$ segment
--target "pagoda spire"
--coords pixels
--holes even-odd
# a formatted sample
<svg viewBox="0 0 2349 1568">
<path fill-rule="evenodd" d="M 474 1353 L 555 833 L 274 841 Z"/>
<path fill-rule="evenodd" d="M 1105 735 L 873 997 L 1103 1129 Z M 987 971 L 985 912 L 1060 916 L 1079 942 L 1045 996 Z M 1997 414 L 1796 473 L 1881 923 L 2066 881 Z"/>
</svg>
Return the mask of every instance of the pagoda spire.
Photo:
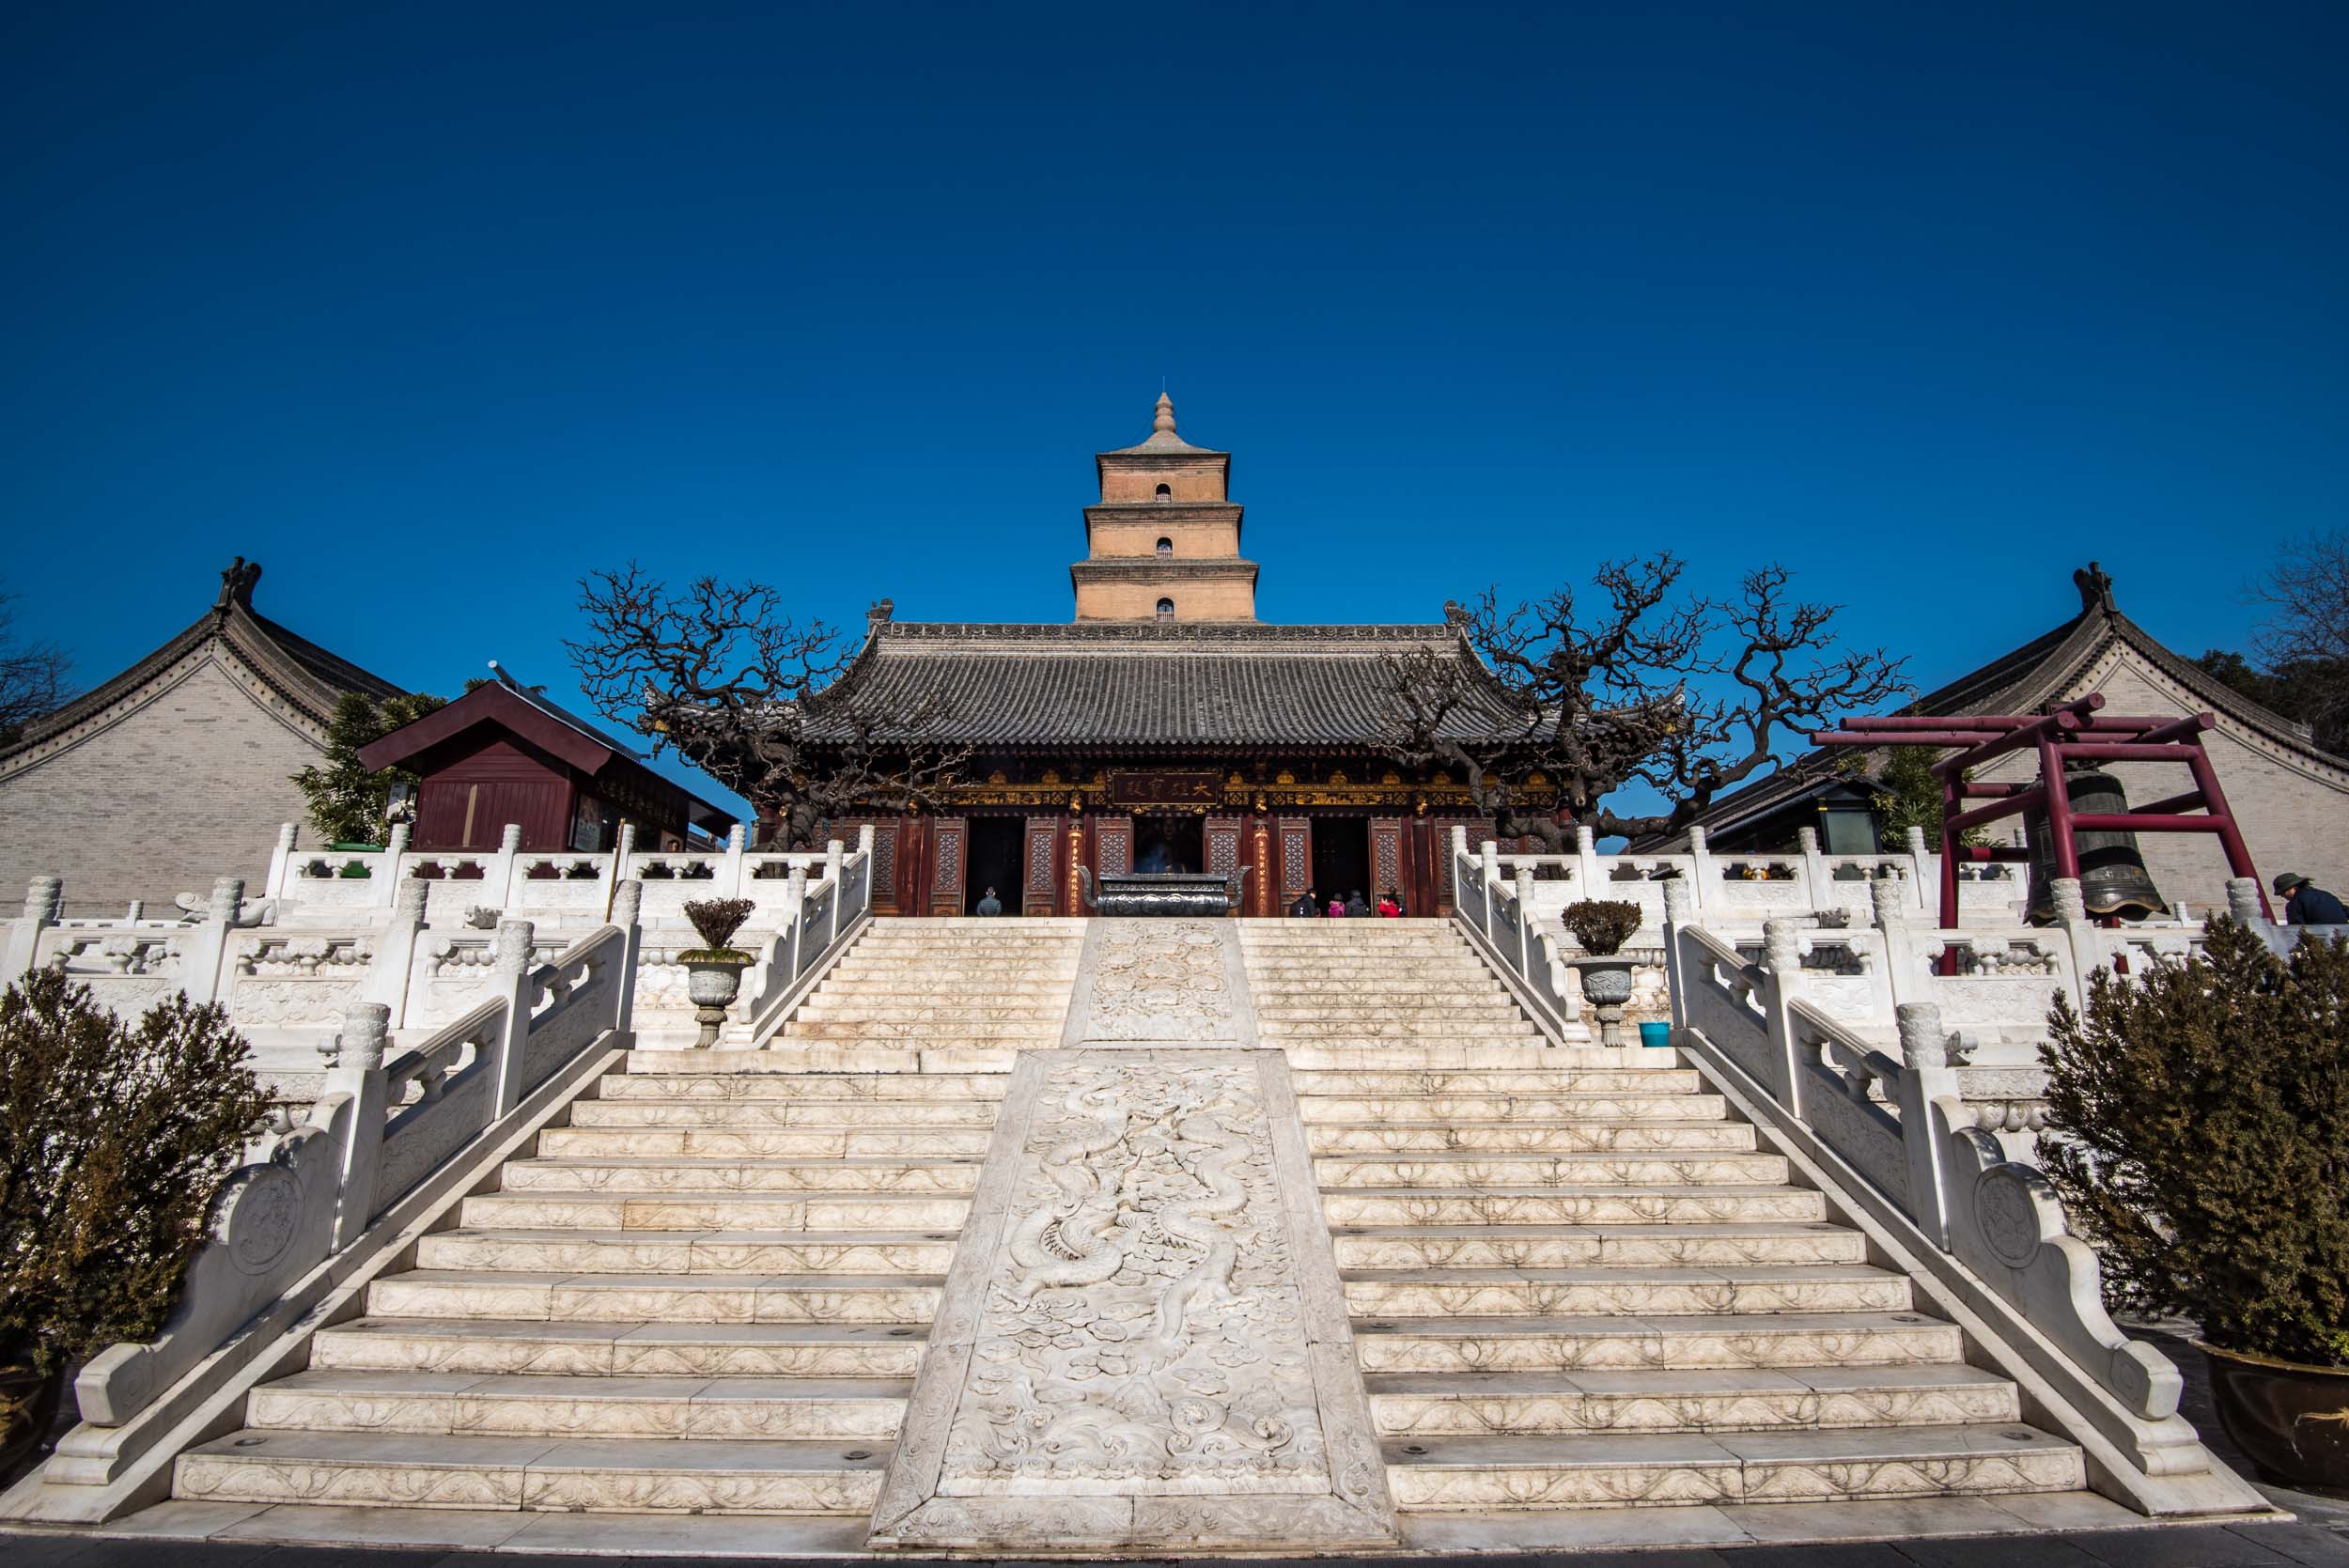
<svg viewBox="0 0 2349 1568">
<path fill-rule="evenodd" d="M 1153 430 L 1154 435 L 1163 434 L 1171 437 L 1176 435 L 1176 424 L 1171 396 L 1163 391 L 1156 402 Z"/>
</svg>

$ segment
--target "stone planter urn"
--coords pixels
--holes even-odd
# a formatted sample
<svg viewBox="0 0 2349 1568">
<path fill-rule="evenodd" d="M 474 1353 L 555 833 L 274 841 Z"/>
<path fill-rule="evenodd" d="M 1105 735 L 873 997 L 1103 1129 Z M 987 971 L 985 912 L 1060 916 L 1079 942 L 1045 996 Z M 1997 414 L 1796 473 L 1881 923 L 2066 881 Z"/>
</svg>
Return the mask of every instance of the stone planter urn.
<svg viewBox="0 0 2349 1568">
<path fill-rule="evenodd" d="M 2349 1489 L 2349 1368 L 2323 1368 L 2221 1349 L 2198 1342 L 2208 1361 L 2214 1401 L 2226 1432 L 2266 1480 L 2297 1488 Z"/>
<path fill-rule="evenodd" d="M 1626 1007 L 1634 993 L 1632 960 L 1619 955 L 1582 955 L 1567 960 L 1579 973 L 1583 998 L 1591 1004 L 1600 1025 L 1599 1045 L 1606 1047 L 1628 1046 L 1624 1021 Z"/>
<path fill-rule="evenodd" d="M 688 972 L 688 998 L 695 1006 L 695 1020 L 701 1029 L 694 1048 L 707 1048 L 716 1045 L 728 1010 L 739 992 L 742 971 L 754 961 L 753 955 L 736 950 L 704 950 L 680 955 L 678 961 Z"/>
</svg>

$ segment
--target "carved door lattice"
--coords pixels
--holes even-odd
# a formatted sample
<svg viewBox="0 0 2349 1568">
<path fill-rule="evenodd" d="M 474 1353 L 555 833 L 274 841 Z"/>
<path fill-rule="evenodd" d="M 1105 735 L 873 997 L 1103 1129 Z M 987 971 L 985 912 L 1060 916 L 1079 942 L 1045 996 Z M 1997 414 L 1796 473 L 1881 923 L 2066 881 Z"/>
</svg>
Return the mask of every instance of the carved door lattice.
<svg viewBox="0 0 2349 1568">
<path fill-rule="evenodd" d="M 1130 870 L 1133 821 L 1131 815 L 1104 815 L 1095 819 L 1098 860 L 1097 873 L 1104 876 L 1128 874 Z"/>
<path fill-rule="evenodd" d="M 1370 825 L 1374 889 L 1369 892 L 1373 903 L 1389 892 L 1400 892 L 1402 885 L 1401 868 L 1403 819 L 1399 817 L 1372 817 Z"/>
<path fill-rule="evenodd" d="M 1285 816 L 1279 819 L 1281 872 L 1281 888 L 1284 906 L 1305 892 L 1310 884 L 1311 855 L 1310 846 L 1310 820 L 1302 817 Z"/>
<path fill-rule="evenodd" d="M 1054 911 L 1054 865 L 1057 827 L 1055 818 L 1046 816 L 1028 817 L 1026 831 L 1026 862 L 1022 905 L 1024 913 L 1032 916 L 1051 915 Z"/>
<path fill-rule="evenodd" d="M 1210 815 L 1205 819 L 1204 829 L 1206 871 L 1225 877 L 1227 889 L 1235 889 L 1240 863 L 1242 819 L 1237 815 Z"/>
<path fill-rule="evenodd" d="M 967 829 L 966 819 L 958 817 L 941 817 L 935 820 L 935 859 L 931 890 L 930 911 L 931 915 L 961 915 L 964 910 L 964 845 Z"/>
</svg>

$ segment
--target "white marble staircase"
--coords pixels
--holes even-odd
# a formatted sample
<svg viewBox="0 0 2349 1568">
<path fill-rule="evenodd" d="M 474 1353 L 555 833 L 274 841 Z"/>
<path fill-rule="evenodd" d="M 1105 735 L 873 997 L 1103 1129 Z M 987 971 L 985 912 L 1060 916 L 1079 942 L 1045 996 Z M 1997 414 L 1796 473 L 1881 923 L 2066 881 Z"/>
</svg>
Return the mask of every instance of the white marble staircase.
<svg viewBox="0 0 2349 1568">
<path fill-rule="evenodd" d="M 1959 1329 L 1919 1310 L 1908 1279 L 1872 1264 L 1864 1235 L 1829 1219 L 1822 1193 L 1790 1184 L 1787 1168 L 1684 1068 L 1631 1066 L 1299 1073 L 1299 1096 L 1396 1505 L 1407 1513 L 1837 1500 L 2074 1491 L 2085 1486 L 2082 1453 L 2073 1444 L 2024 1424 L 2015 1384 L 1968 1363 Z"/>
<path fill-rule="evenodd" d="M 411 1267 L 370 1287 L 365 1316 L 318 1332 L 306 1370 L 256 1389 L 243 1427 L 180 1456 L 173 1488 L 179 1498 L 272 1503 L 692 1514 L 769 1514 L 832 1516 L 860 1532 L 887 1464 L 1003 1089 L 1003 1067 L 1019 1046 L 1056 1044 L 1083 930 L 1079 923 L 892 923 L 872 929 L 764 1051 L 635 1051 L 458 1212 L 456 1227 L 422 1238 Z"/>
</svg>

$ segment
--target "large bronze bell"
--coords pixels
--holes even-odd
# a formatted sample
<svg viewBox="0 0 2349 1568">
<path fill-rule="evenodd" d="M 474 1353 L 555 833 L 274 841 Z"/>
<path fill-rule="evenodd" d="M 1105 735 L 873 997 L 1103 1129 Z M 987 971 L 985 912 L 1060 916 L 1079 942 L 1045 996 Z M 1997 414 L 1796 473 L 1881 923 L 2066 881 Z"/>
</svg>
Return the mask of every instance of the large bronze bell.
<svg viewBox="0 0 2349 1568">
<path fill-rule="evenodd" d="M 2167 912 L 2168 907 L 2150 877 L 2133 832 L 2075 830 L 2073 836 L 2087 912 L 2093 918 L 2112 915 L 2140 920 Z M 2054 924 L 2052 884 L 2055 875 L 2052 832 L 2045 809 L 2034 808 L 2024 814 L 2030 852 L 2028 922 L 2035 926 Z M 2121 782 L 2105 772 L 2068 771 L 2064 783 L 2073 814 L 2122 814 L 2129 809 Z"/>
</svg>

